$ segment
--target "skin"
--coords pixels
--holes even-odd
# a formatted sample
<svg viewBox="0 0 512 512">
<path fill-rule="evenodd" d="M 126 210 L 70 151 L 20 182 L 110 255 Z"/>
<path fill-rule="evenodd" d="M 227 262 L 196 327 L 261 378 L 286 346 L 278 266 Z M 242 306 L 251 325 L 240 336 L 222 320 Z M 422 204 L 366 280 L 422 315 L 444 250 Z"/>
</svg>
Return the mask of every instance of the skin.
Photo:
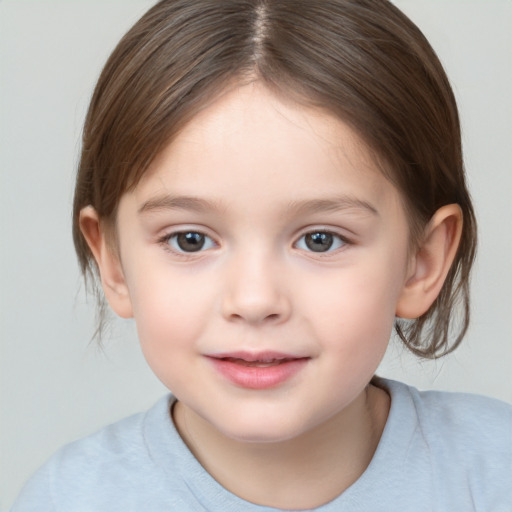
<svg viewBox="0 0 512 512">
<path fill-rule="evenodd" d="M 258 82 L 231 89 L 196 116 L 154 162 L 139 185 L 120 199 L 116 229 L 119 246 L 114 251 L 108 244 L 96 212 L 90 206 L 82 211 L 81 226 L 98 263 L 107 300 L 119 316 L 135 318 L 143 352 L 154 373 L 179 398 L 172 415 L 181 436 L 204 467 L 226 488 L 241 497 L 258 504 L 291 509 L 312 508 L 328 502 L 357 480 L 370 462 L 385 425 L 390 401 L 386 392 L 369 384 L 387 347 L 395 315 L 412 318 L 424 314 L 438 294 L 456 250 L 462 221 L 457 205 L 440 208 L 426 229 L 422 246 L 410 251 L 408 224 L 398 191 L 378 170 L 363 143 L 347 125 L 326 114 L 276 97 Z M 243 350 L 248 353 L 277 351 L 306 359 L 303 367 L 286 381 L 268 389 L 248 389 L 235 384 L 218 372 L 209 355 Z M 202 251 L 184 252 L 175 235 L 181 231 L 206 234 Z M 307 233 L 332 232 L 334 245 L 326 252 L 315 252 L 306 243 Z"/>
</svg>

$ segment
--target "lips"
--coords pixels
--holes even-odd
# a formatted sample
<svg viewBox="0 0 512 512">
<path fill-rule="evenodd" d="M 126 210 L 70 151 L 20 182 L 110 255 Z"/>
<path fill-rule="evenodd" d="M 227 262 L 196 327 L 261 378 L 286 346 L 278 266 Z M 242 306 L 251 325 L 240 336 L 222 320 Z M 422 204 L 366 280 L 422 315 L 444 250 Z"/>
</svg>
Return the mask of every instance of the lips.
<svg viewBox="0 0 512 512">
<path fill-rule="evenodd" d="M 280 386 L 290 380 L 305 367 L 310 358 L 306 357 L 299 357 L 292 355 L 273 352 L 250 353 L 242 352 L 224 354 L 215 354 L 207 357 L 222 377 L 239 387 L 250 389 L 266 389 Z"/>
<path fill-rule="evenodd" d="M 243 359 L 235 358 L 224 358 L 221 360 L 244 366 L 251 367 L 270 367 L 285 363 L 290 361 L 293 359 L 277 359 L 267 360 L 247 361 Z"/>
</svg>

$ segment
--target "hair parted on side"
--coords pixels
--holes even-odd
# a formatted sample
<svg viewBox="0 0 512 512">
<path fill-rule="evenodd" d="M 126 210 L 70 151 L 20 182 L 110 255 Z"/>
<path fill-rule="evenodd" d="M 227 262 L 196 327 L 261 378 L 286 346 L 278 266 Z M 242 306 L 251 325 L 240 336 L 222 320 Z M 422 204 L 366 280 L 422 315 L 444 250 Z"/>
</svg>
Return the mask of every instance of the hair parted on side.
<svg viewBox="0 0 512 512">
<path fill-rule="evenodd" d="M 398 188 L 408 215 L 413 243 L 420 242 L 423 229 L 439 207 L 457 202 L 463 213 L 463 231 L 457 255 L 438 298 L 424 316 L 411 321 L 397 319 L 395 329 L 408 348 L 421 357 L 437 358 L 457 348 L 469 324 L 469 277 L 476 250 L 476 222 L 464 174 L 459 119 L 455 99 L 442 65 L 422 32 L 388 0 L 162 0 L 147 12 L 120 41 L 104 67 L 91 101 L 84 127 L 81 158 L 78 169 L 73 210 L 73 239 L 83 275 L 96 281 L 97 266 L 79 227 L 80 210 L 92 204 L 104 225 L 114 230 L 117 207 L 122 194 L 136 186 L 155 157 L 199 110 L 211 102 L 230 85 L 259 80 L 277 94 L 290 96 L 306 105 L 324 109 L 352 127 L 371 150 L 386 177 Z M 100 335 L 103 318 L 100 301 Z"/>
</svg>

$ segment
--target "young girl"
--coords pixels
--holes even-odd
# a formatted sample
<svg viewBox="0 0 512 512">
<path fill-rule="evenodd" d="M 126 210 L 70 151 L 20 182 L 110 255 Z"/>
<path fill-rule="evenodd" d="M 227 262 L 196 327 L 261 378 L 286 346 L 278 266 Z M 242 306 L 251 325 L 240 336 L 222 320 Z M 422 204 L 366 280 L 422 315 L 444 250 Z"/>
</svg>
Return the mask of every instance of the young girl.
<svg viewBox="0 0 512 512">
<path fill-rule="evenodd" d="M 473 208 L 465 184 L 457 108 L 445 73 L 423 34 L 389 2 L 381 0 L 164 0 L 151 9 L 124 37 L 108 61 L 98 83 L 87 115 L 74 204 L 74 242 L 84 274 L 98 277 L 110 307 L 122 317 L 135 319 L 142 349 L 151 369 L 172 393 L 146 413 L 131 417 L 62 449 L 27 483 L 12 512 L 37 510 L 94 511 L 253 511 L 276 510 L 368 511 L 503 511 L 512 509 L 512 408 L 502 402 L 469 395 L 425 392 L 375 376 L 393 328 L 409 349 L 421 357 L 440 357 L 458 346 L 468 326 L 468 289 L 476 242 Z"/>
</svg>

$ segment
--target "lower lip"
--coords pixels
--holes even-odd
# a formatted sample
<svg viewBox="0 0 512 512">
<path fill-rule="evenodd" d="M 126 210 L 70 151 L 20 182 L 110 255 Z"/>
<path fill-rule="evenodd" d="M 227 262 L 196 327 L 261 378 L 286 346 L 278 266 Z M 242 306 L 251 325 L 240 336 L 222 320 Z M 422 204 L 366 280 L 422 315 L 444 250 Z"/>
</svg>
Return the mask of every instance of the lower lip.
<svg viewBox="0 0 512 512">
<path fill-rule="evenodd" d="M 234 384 L 240 387 L 251 389 L 257 389 L 261 390 L 276 387 L 286 382 L 299 372 L 306 365 L 308 358 L 288 360 L 273 366 L 247 366 L 242 364 L 238 364 L 234 361 L 215 358 L 209 358 L 217 370 L 226 378 Z"/>
</svg>

